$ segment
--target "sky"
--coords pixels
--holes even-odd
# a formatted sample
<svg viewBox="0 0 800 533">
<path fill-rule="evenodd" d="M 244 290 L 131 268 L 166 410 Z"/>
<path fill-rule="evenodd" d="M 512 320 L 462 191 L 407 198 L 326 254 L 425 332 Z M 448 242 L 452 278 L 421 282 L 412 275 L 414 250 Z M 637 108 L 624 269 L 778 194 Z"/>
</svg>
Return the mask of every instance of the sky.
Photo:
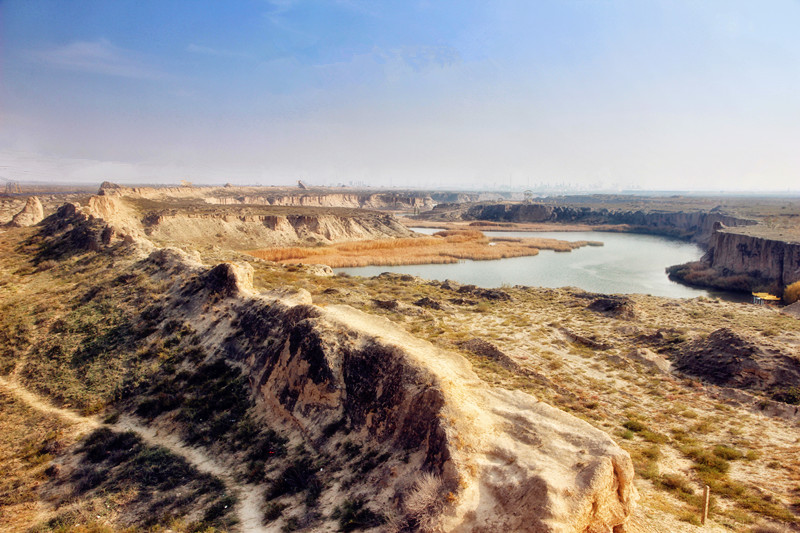
<svg viewBox="0 0 800 533">
<path fill-rule="evenodd" d="M 249 1 L 97 0 L 0 0 L 0 176 L 10 179 L 71 182 L 176 183 L 183 178 L 196 183 L 286 185 L 301 179 L 312 185 L 363 184 L 379 187 L 465 188 L 531 188 L 558 184 L 577 189 L 718 190 L 800 191 L 800 0 L 559 0 L 391 0 L 255 0 Z"/>
</svg>

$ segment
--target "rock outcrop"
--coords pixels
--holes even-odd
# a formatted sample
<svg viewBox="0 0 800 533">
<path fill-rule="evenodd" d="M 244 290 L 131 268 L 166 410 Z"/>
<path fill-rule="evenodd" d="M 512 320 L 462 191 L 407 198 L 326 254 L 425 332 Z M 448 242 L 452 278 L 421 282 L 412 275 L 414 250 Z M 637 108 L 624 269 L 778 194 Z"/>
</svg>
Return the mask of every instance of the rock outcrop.
<svg viewBox="0 0 800 533">
<path fill-rule="evenodd" d="M 32 196 L 27 198 L 25 205 L 12 219 L 9 224 L 9 226 L 16 227 L 25 227 L 37 224 L 44 219 L 44 210 L 41 202 L 38 197 Z"/>
<path fill-rule="evenodd" d="M 670 278 L 690 284 L 747 292 L 754 291 L 766 291 L 780 296 L 786 286 L 800 280 L 800 243 L 763 237 L 719 226 L 711 238 L 707 252 L 700 261 L 668 268 Z"/>
<path fill-rule="evenodd" d="M 765 392 L 770 392 L 779 397 L 782 391 L 800 386 L 800 360 L 782 353 L 760 347 L 755 343 L 727 328 L 722 328 L 711 333 L 707 338 L 693 341 L 676 353 L 673 362 L 676 369 L 687 374 L 699 377 L 716 385 Z"/>
<path fill-rule="evenodd" d="M 725 274 L 746 274 L 756 280 L 767 280 L 778 285 L 780 289 L 800 279 L 800 242 L 789 242 L 744 234 L 729 230 L 722 229 L 714 233 L 710 243 L 706 261 L 713 268 Z"/>
<path fill-rule="evenodd" d="M 370 452 L 368 461 L 380 456 L 380 464 L 340 484 L 343 475 L 332 467 L 318 473 L 323 480 L 320 501 L 352 499 L 368 494 L 369 505 L 394 516 L 393 523 L 402 530 L 465 532 L 491 531 L 574 532 L 623 531 L 637 498 L 630 458 L 609 436 L 583 421 L 539 401 L 525 393 L 492 388 L 477 377 L 464 357 L 413 337 L 384 318 L 372 316 L 347 306 L 316 307 L 305 290 L 287 294 L 254 294 L 251 283 L 252 272 L 247 265 L 222 264 L 210 269 L 181 264 L 181 254 L 157 252 L 152 257 L 162 276 L 173 270 L 191 279 L 173 290 L 180 295 L 178 307 L 163 312 L 165 321 L 174 312 L 190 318 L 207 352 L 221 354 L 246 370 L 254 394 L 262 400 L 265 417 L 323 455 L 339 455 L 346 441 Z M 214 301 L 215 317 L 200 312 L 209 299 Z"/>
</svg>

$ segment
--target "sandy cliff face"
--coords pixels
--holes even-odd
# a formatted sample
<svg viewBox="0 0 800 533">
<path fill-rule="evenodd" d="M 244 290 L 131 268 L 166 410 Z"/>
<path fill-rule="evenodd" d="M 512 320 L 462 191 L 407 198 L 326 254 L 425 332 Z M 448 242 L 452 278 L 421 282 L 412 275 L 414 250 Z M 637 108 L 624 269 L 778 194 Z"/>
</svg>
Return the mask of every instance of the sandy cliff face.
<svg viewBox="0 0 800 533">
<path fill-rule="evenodd" d="M 237 248 L 256 248 L 317 243 L 326 243 L 394 237 L 407 237 L 414 234 L 389 214 L 370 212 L 337 214 L 337 210 L 322 210 L 306 209 L 300 214 L 285 213 L 272 215 L 268 214 L 239 213 L 230 209 L 222 208 L 218 210 L 211 208 L 199 212 L 190 208 L 181 208 L 153 210 L 138 208 L 124 197 L 114 194 L 102 194 L 91 197 L 85 207 L 72 203 L 74 209 L 89 217 L 102 221 L 110 227 L 108 231 L 117 236 L 146 237 L 165 243 L 186 243 L 202 245 L 216 245 Z"/>
<path fill-rule="evenodd" d="M 256 205 L 318 207 L 339 207 L 390 210 L 431 209 L 435 204 L 430 196 L 401 193 L 378 193 L 342 192 L 332 189 L 313 189 L 309 191 L 278 189 L 275 193 L 264 187 L 169 187 L 165 188 L 145 187 L 108 187 L 102 190 L 108 194 L 154 199 L 175 198 L 195 198 L 213 205 Z"/>
<path fill-rule="evenodd" d="M 406 195 L 378 193 L 374 194 L 326 193 L 324 194 L 273 195 L 251 195 L 239 196 L 205 197 L 204 199 L 207 203 L 225 205 L 267 205 L 290 206 L 333 207 L 363 208 L 374 209 L 411 209 L 415 208 L 426 209 L 433 207 L 433 202 L 430 197 L 418 197 Z"/>
<path fill-rule="evenodd" d="M 708 253 L 705 259 L 709 266 L 724 276 L 739 275 L 746 275 L 756 283 L 771 285 L 776 289 L 780 289 L 800 279 L 800 243 L 795 243 L 769 239 L 742 234 L 727 230 L 716 231 L 711 239 Z"/>
<path fill-rule="evenodd" d="M 238 215 L 229 213 L 211 214 L 178 214 L 152 215 L 145 220 L 145 234 L 158 241 L 224 245 L 236 248 L 261 248 L 273 246 L 288 246 L 313 243 L 324 243 L 411 236 L 411 232 L 391 216 L 374 213 L 356 217 L 346 217 L 333 214 L 307 215 Z"/>
</svg>

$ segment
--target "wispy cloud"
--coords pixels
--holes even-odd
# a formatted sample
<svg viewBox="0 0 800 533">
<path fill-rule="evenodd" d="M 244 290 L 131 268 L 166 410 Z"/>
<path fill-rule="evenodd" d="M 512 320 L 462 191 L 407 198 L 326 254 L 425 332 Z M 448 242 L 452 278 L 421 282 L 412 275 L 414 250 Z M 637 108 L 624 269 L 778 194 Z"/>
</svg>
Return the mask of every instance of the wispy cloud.
<svg viewBox="0 0 800 533">
<path fill-rule="evenodd" d="M 186 51 L 197 54 L 219 57 L 238 57 L 243 58 L 252 57 L 251 55 L 243 52 L 239 52 L 228 50 L 220 49 L 192 43 L 186 47 Z"/>
<path fill-rule="evenodd" d="M 145 64 L 132 52 L 114 45 L 106 39 L 102 39 L 95 41 L 78 41 L 56 48 L 31 52 L 31 55 L 39 61 L 56 68 L 120 77 L 143 79 L 158 79 L 166 76 L 161 72 Z"/>
</svg>

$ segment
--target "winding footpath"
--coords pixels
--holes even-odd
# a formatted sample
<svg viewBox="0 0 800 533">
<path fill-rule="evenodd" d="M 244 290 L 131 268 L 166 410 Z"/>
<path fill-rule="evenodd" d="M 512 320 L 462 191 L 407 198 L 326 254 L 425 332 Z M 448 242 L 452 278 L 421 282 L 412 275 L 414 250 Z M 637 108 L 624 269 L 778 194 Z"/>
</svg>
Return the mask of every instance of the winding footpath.
<svg viewBox="0 0 800 533">
<path fill-rule="evenodd" d="M 237 496 L 238 500 L 236 511 L 240 531 L 258 533 L 269 531 L 262 524 L 261 502 L 263 502 L 264 490 L 261 486 L 237 482 L 234 471 L 227 466 L 216 461 L 199 448 L 187 446 L 179 437 L 170 433 L 163 433 L 141 424 L 131 417 L 123 416 L 114 424 L 105 424 L 95 417 L 82 416 L 72 411 L 54 406 L 44 398 L 28 390 L 16 381 L 0 376 L 0 388 L 22 401 L 30 407 L 40 412 L 55 416 L 75 426 L 80 433 L 91 431 L 100 427 L 106 427 L 119 431 L 134 431 L 147 445 L 164 447 L 174 454 L 181 457 L 200 472 L 215 476 L 223 482 L 229 491 Z"/>
</svg>

